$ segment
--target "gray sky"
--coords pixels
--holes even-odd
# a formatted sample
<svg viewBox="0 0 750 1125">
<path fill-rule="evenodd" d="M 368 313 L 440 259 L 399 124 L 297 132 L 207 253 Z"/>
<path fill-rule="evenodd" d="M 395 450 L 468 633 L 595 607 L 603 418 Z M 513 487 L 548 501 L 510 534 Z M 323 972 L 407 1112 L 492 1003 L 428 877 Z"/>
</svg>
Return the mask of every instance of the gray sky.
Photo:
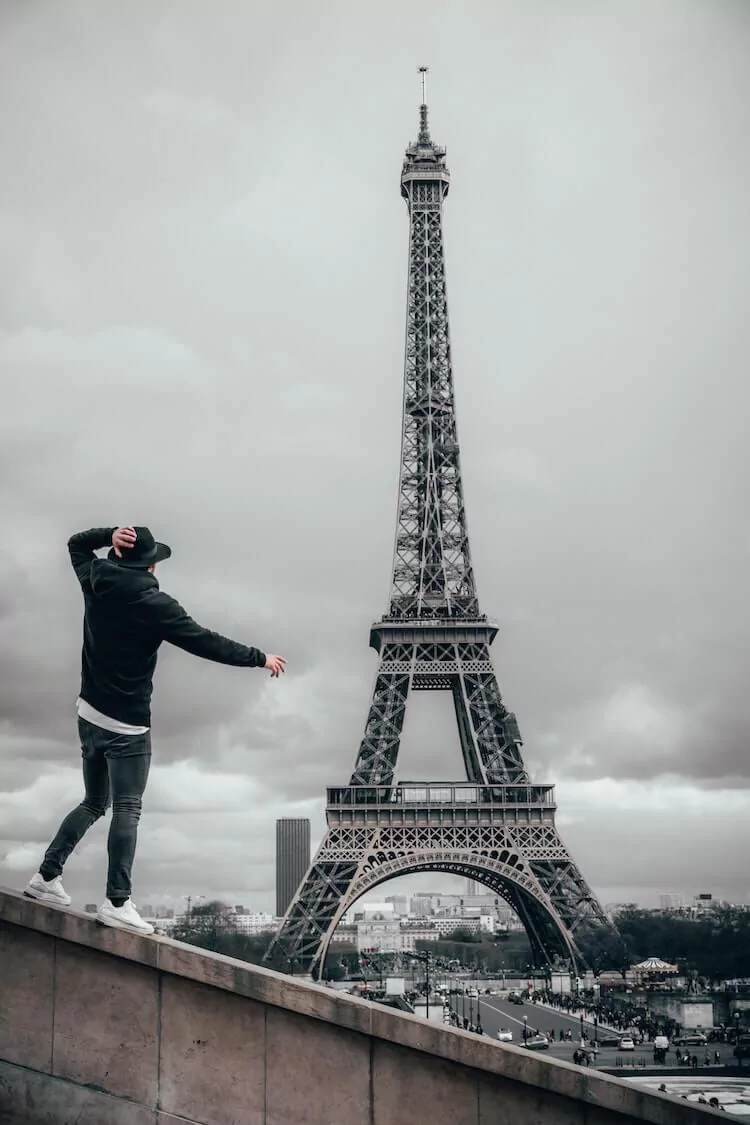
<svg viewBox="0 0 750 1125">
<path fill-rule="evenodd" d="M 445 218 L 452 339 L 467 510 L 481 604 L 501 625 L 493 651 L 505 700 L 518 715 L 533 776 L 558 783 L 559 826 L 585 874 L 605 901 L 705 890 L 750 900 L 750 763 L 745 681 L 748 651 L 747 426 L 750 8 L 744 0 L 514 0 L 441 4 L 379 3 L 24 2 L 7 0 L 0 11 L 0 519 L 0 884 L 22 885 L 81 787 L 73 708 L 78 686 L 81 598 L 64 549 L 69 533 L 99 524 L 146 523 L 174 549 L 159 579 L 203 623 L 290 659 L 286 679 L 212 665 L 164 647 L 155 685 L 153 766 L 135 871 L 136 902 L 201 893 L 272 909 L 274 818 L 310 814 L 319 839 L 325 787 L 348 779 L 363 728 L 377 657 L 367 649 L 368 625 L 386 609 L 398 478 L 407 227 L 398 181 L 404 147 L 417 134 L 418 64 L 429 64 L 431 133 L 446 146 L 453 180 Z M 417 693 L 406 721 L 401 777 L 459 778 L 461 765 L 447 699 Z M 65 872 L 70 893 L 93 901 L 103 890 L 105 826 L 96 826 Z"/>
</svg>

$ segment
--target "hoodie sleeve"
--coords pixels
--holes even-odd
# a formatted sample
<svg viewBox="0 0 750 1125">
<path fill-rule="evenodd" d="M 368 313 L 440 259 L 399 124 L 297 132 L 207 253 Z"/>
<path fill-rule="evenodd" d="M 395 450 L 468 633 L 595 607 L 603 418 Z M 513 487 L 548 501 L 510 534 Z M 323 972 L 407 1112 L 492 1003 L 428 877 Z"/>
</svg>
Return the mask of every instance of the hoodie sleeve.
<svg viewBox="0 0 750 1125">
<path fill-rule="evenodd" d="M 265 667 L 266 655 L 259 649 L 241 644 L 199 625 L 174 598 L 160 591 L 154 598 L 152 605 L 156 620 L 155 625 L 161 639 L 196 656 L 226 665 L 249 667 Z"/>
<path fill-rule="evenodd" d="M 72 565 L 81 583 L 88 578 L 91 563 L 95 560 L 95 551 L 111 545 L 112 537 L 117 528 L 116 526 L 109 528 L 97 528 L 74 534 L 68 541 L 68 548 Z"/>
</svg>

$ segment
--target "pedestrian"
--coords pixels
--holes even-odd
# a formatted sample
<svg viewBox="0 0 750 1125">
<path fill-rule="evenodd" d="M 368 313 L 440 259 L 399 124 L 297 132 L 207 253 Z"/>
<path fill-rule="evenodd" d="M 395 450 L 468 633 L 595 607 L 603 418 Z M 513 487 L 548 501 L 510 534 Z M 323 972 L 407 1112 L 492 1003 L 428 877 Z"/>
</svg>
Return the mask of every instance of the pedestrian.
<svg viewBox="0 0 750 1125">
<path fill-rule="evenodd" d="M 691 1060 L 690 1059 L 692 1069 L 695 1070 L 698 1066 L 698 1060 L 697 1055 L 693 1054 Z"/>
<path fill-rule="evenodd" d="M 720 1052 L 717 1048 L 714 1053 L 714 1062 L 715 1064 L 719 1064 L 721 1060 L 721 1057 Z"/>
<path fill-rule="evenodd" d="M 70 558 L 84 595 L 84 629 L 81 688 L 77 706 L 85 796 L 64 820 L 23 893 L 48 904 L 67 906 L 71 901 L 60 879 L 66 861 L 87 831 L 112 804 L 112 818 L 108 838 L 108 867 L 106 897 L 96 914 L 97 922 L 143 934 L 153 933 L 153 927 L 139 915 L 131 899 L 131 879 L 142 801 L 151 763 L 150 699 L 159 646 L 165 641 L 199 657 L 226 665 L 268 668 L 274 679 L 285 671 L 286 659 L 231 640 L 198 625 L 175 599 L 161 591 L 154 573 L 156 565 L 172 555 L 169 546 L 156 541 L 147 526 L 93 529 L 73 535 L 68 543 Z M 112 545 L 106 559 L 97 558 L 94 551 Z"/>
</svg>

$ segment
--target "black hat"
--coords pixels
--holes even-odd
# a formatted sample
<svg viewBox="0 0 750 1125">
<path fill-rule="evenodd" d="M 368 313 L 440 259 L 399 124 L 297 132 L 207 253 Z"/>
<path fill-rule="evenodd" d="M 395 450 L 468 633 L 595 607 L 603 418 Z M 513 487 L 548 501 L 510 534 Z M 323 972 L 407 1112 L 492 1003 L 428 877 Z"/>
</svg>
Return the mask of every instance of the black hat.
<svg viewBox="0 0 750 1125">
<path fill-rule="evenodd" d="M 107 555 L 108 559 L 115 562 L 120 566 L 134 568 L 145 568 L 171 557 L 171 548 L 165 544 L 155 541 L 149 527 L 137 526 L 133 529 L 136 534 L 136 540 L 132 548 L 122 548 L 122 557 L 118 557 L 112 547 Z"/>
</svg>

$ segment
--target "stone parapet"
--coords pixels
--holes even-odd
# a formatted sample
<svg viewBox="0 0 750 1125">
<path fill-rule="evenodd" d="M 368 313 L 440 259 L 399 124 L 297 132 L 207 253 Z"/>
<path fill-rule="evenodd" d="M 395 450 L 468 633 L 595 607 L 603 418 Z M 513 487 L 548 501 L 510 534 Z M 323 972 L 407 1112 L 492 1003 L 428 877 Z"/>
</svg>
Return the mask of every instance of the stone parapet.
<svg viewBox="0 0 750 1125">
<path fill-rule="evenodd" d="M 425 1021 L 268 970 L 160 937 L 142 937 L 98 925 L 88 914 L 43 906 L 14 892 L 0 891 L 0 1125 L 299 1125 L 624 1125 L 636 1121 L 661 1125 L 699 1125 L 711 1112 L 597 1073 Z"/>
</svg>

